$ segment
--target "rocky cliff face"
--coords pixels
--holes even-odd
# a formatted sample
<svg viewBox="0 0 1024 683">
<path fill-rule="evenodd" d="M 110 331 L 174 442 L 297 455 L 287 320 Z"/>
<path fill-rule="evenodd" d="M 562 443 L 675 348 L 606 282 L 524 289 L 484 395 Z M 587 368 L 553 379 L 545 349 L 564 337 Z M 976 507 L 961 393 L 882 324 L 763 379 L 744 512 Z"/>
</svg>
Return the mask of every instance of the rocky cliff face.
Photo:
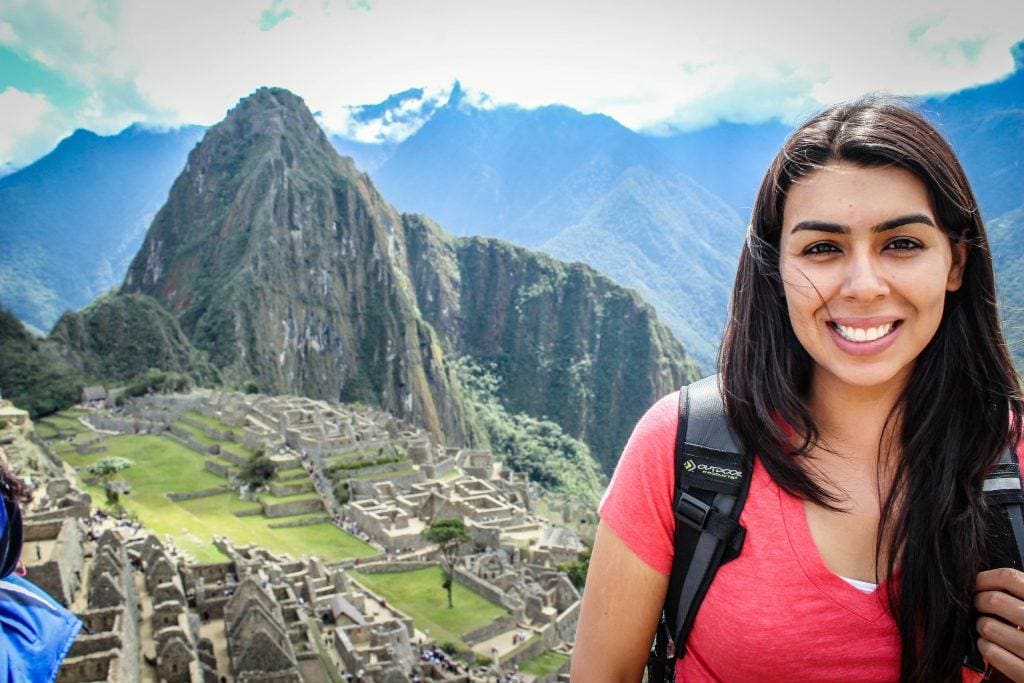
<svg viewBox="0 0 1024 683">
<path fill-rule="evenodd" d="M 660 396 L 697 377 L 697 369 L 679 343 L 635 292 L 622 288 L 588 266 L 578 263 L 567 264 L 496 239 L 451 237 L 423 216 L 403 216 L 413 269 L 412 275 L 422 313 L 446 341 L 446 350 L 472 357 L 500 377 L 502 397 L 510 411 L 547 417 L 590 445 L 601 466 L 610 473 L 637 417 Z"/>
<path fill-rule="evenodd" d="M 292 393 L 335 400 L 372 402 L 423 425 L 439 436 L 464 442 L 471 433 L 436 334 L 420 315 L 406 274 L 407 260 L 401 219 L 349 160 L 338 157 L 300 98 L 284 90 L 263 88 L 241 102 L 196 146 L 127 274 L 123 290 L 151 295 L 172 311 L 195 346 L 207 351 L 226 379 L 255 379 L 263 392 Z"/>
</svg>

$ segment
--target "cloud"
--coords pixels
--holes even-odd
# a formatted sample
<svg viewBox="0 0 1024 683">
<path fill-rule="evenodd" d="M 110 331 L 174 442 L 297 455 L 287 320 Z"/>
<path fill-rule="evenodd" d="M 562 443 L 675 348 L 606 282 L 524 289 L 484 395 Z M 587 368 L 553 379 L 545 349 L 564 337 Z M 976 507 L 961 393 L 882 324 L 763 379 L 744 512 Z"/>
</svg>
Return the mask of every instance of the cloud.
<svg viewBox="0 0 1024 683">
<path fill-rule="evenodd" d="M 17 41 L 17 36 L 12 26 L 6 22 L 0 21 L 0 43 L 8 44 Z"/>
<path fill-rule="evenodd" d="M 259 27 L 261 31 L 269 31 L 282 21 L 295 14 L 291 9 L 286 8 L 282 9 L 276 9 L 281 5 L 283 0 L 274 0 L 271 7 L 265 10 L 260 14 Z"/>
<path fill-rule="evenodd" d="M 348 127 L 344 105 L 382 101 L 411 87 L 445 88 L 457 78 L 472 91 L 488 93 L 495 103 L 530 107 L 559 102 L 587 112 L 604 112 L 635 128 L 696 127 L 719 119 L 754 121 L 774 117 L 795 118 L 823 103 L 878 89 L 913 95 L 950 91 L 1000 77 L 1014 68 L 1008 48 L 1024 36 L 1024 4 L 1018 0 L 919 0 L 861 0 L 857 2 L 786 0 L 760 3 L 732 0 L 706 3 L 641 0 L 629 3 L 588 0 L 492 2 L 473 0 L 338 0 L 251 0 L 213 3 L 197 0 L 158 3 L 121 0 L 13 0 L 5 6 L 0 41 L 46 65 L 89 96 L 60 110 L 69 126 L 111 132 L 137 119 L 156 125 L 217 122 L 239 98 L 264 85 L 287 87 L 303 97 L 329 127 Z M 392 139 L 414 128 L 422 110 L 407 102 L 389 118 L 361 126 L 359 138 Z"/>
<path fill-rule="evenodd" d="M 15 168 L 18 164 L 10 161 L 21 157 L 27 149 L 33 149 L 39 139 L 48 139 L 65 131 L 55 131 L 59 124 L 54 125 L 53 116 L 56 110 L 44 95 L 27 93 L 10 87 L 0 92 L 0 166 Z"/>
</svg>

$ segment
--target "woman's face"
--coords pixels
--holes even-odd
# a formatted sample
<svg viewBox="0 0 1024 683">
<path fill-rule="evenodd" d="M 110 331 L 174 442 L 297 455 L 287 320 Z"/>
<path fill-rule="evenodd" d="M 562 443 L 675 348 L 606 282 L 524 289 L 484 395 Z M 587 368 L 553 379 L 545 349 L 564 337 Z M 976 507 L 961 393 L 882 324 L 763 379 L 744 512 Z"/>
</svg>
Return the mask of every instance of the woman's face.
<svg viewBox="0 0 1024 683">
<path fill-rule="evenodd" d="M 935 334 L 942 318 L 946 293 L 959 289 L 967 250 L 962 239 L 954 246 L 936 219 L 925 185 L 914 174 L 897 167 L 868 168 L 846 163 L 829 165 L 792 184 L 785 204 L 780 245 L 780 267 L 790 319 L 795 334 L 815 363 L 814 380 L 860 387 L 899 388 L 906 382 L 915 360 Z"/>
</svg>

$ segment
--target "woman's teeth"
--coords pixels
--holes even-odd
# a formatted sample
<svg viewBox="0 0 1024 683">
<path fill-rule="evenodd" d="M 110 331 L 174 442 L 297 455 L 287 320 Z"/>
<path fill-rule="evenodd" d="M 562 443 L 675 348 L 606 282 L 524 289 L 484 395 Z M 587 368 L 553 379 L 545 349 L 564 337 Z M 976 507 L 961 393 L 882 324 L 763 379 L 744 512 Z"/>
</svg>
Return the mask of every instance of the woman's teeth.
<svg viewBox="0 0 1024 683">
<path fill-rule="evenodd" d="M 867 342 L 874 341 L 890 333 L 895 325 L 895 321 L 875 327 L 869 328 L 859 328 L 851 327 L 835 323 L 835 329 L 839 332 L 841 336 L 850 341 L 859 342 Z"/>
</svg>

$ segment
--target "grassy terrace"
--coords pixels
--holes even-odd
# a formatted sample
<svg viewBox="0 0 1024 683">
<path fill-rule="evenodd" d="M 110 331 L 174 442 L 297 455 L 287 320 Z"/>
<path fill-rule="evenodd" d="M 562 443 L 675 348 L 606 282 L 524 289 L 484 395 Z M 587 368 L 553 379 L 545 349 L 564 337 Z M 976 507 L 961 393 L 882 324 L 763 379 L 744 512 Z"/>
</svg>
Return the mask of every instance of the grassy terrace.
<svg viewBox="0 0 1024 683">
<path fill-rule="evenodd" d="M 318 499 L 318 494 L 315 492 L 306 492 L 285 496 L 276 496 L 268 492 L 258 494 L 259 499 L 269 505 L 274 505 L 293 502 L 303 500 Z"/>
<path fill-rule="evenodd" d="M 48 416 L 37 423 L 37 433 L 40 427 L 46 428 L 48 427 L 65 434 L 75 434 L 87 431 L 89 430 L 77 420 L 78 414 L 69 415 L 66 413 L 59 413 Z"/>
<path fill-rule="evenodd" d="M 273 530 L 268 524 L 302 519 L 306 516 L 269 519 L 262 516 L 237 517 L 234 513 L 245 510 L 262 509 L 257 503 L 241 500 L 233 492 L 175 502 L 164 496 L 168 492 L 191 492 L 224 486 L 225 480 L 205 470 L 203 456 L 168 439 L 156 436 L 113 436 L 102 443 L 109 449 L 104 453 L 81 456 L 62 444 L 55 451 L 77 469 L 106 456 L 123 456 L 133 460 L 136 464 L 120 474 L 132 487 L 132 494 L 121 498 L 125 508 L 138 516 L 145 525 L 161 536 L 170 535 L 176 545 L 203 562 L 219 561 L 225 558 L 212 544 L 213 535 L 224 535 L 237 544 L 255 543 L 277 553 L 288 553 L 295 557 L 317 555 L 330 562 L 353 557 L 368 557 L 377 553 L 373 548 L 329 523 Z M 96 487 L 85 487 L 97 501 L 103 501 L 103 492 Z"/>
<path fill-rule="evenodd" d="M 431 637 L 442 643 L 449 641 L 468 647 L 461 639 L 463 634 L 484 626 L 508 612 L 502 607 L 490 602 L 456 582 L 453 588 L 453 608 L 448 608 L 446 592 L 442 586 L 443 573 L 439 566 L 406 572 L 369 574 L 355 572 L 356 579 L 409 615 L 420 629 L 429 628 Z"/>
<path fill-rule="evenodd" d="M 187 411 L 184 415 L 198 422 L 214 429 L 230 431 L 235 434 L 236 438 L 240 439 L 244 430 L 236 425 L 231 425 L 220 421 L 214 418 L 209 417 L 197 411 Z"/>
<path fill-rule="evenodd" d="M 413 473 L 417 470 L 411 467 L 405 468 L 374 473 L 356 474 L 349 475 L 347 472 L 343 475 L 338 475 L 338 479 L 374 480 L 372 479 L 387 479 Z M 360 470 L 352 470 L 349 472 L 358 473 Z"/>
<path fill-rule="evenodd" d="M 219 440 L 211 438 L 202 430 L 180 421 L 176 421 L 174 424 L 186 431 L 199 443 L 207 445 L 218 445 L 222 450 L 247 458 L 251 456 L 251 452 L 238 442 Z M 221 423 L 217 423 L 213 426 L 217 427 Z"/>
<path fill-rule="evenodd" d="M 537 677 L 541 677 L 549 674 L 556 670 L 568 660 L 568 655 L 550 650 L 548 650 L 533 658 L 522 662 L 520 672 Z"/>
</svg>

